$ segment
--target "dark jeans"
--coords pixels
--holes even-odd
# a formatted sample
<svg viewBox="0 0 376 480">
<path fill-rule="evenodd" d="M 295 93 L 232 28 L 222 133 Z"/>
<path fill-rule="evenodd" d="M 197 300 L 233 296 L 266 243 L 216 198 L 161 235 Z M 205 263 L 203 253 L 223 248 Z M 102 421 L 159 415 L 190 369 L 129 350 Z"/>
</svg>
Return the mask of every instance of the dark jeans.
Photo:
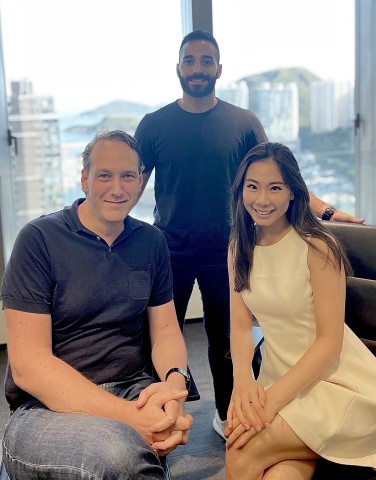
<svg viewBox="0 0 376 480">
<path fill-rule="evenodd" d="M 196 278 L 200 290 L 203 305 L 204 325 L 208 340 L 208 357 L 213 379 L 216 407 L 222 420 L 226 419 L 228 406 L 231 396 L 233 384 L 232 361 L 225 358 L 230 348 L 229 291 L 227 265 L 211 265 L 191 266 L 178 263 L 172 259 L 171 264 L 174 284 L 173 289 L 175 306 L 180 327 L 182 331 L 188 304 Z"/>
</svg>

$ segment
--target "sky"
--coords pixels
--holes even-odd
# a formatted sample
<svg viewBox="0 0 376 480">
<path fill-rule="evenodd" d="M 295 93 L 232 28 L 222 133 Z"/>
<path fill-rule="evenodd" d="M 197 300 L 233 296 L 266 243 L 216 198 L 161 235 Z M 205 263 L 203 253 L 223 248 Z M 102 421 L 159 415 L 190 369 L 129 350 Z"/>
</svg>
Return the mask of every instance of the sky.
<svg viewBox="0 0 376 480">
<path fill-rule="evenodd" d="M 179 46 L 184 33 L 181 18 L 181 0 L 0 0 L 0 8 L 6 80 L 9 91 L 10 81 L 26 78 L 33 82 L 35 94 L 54 95 L 57 111 L 83 111 L 114 100 L 127 100 L 155 105 L 167 103 L 179 98 L 182 91 L 175 73 Z M 354 0 L 213 0 L 213 32 L 220 46 L 223 73 L 217 87 L 222 87 L 245 76 L 280 67 L 305 67 L 324 79 L 352 81 L 354 76 Z"/>
</svg>

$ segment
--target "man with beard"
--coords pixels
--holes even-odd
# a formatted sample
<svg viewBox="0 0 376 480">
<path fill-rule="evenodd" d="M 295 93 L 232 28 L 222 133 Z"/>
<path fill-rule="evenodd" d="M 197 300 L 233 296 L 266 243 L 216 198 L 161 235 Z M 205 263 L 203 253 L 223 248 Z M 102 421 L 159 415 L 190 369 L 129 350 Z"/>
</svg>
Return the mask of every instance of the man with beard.
<svg viewBox="0 0 376 480">
<path fill-rule="evenodd" d="M 180 46 L 177 72 L 183 91 L 182 98 L 144 117 L 137 128 L 135 135 L 140 145 L 142 157 L 145 167 L 143 189 L 155 167 L 155 223 L 164 233 L 170 250 L 174 285 L 174 300 L 179 322 L 182 329 L 189 299 L 196 279 L 202 296 L 205 329 L 207 334 L 209 362 L 213 378 L 216 409 L 213 425 L 216 432 L 224 438 L 223 432 L 233 383 L 231 362 L 224 357 L 229 350 L 229 294 L 227 264 L 227 253 L 230 217 L 229 212 L 229 191 L 239 164 L 247 152 L 258 143 L 267 141 L 267 137 L 259 120 L 253 113 L 230 104 L 215 97 L 215 85 L 222 72 L 218 44 L 210 33 L 197 30 L 184 37 Z M 326 219 L 332 218 L 338 221 L 362 221 L 333 209 L 311 194 L 311 203 L 317 215 Z"/>
</svg>

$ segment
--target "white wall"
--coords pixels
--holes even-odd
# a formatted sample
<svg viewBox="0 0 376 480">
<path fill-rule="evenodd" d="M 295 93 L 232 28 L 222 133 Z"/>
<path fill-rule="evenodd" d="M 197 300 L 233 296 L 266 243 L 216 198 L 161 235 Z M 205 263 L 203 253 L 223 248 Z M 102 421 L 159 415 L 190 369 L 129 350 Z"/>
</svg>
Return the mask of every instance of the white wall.
<svg viewBox="0 0 376 480">
<path fill-rule="evenodd" d="M 6 344 L 6 335 L 5 320 L 4 313 L 2 309 L 2 303 L 0 300 L 0 345 L 2 344 Z"/>
<path fill-rule="evenodd" d="M 186 316 L 187 319 L 202 318 L 203 314 L 201 296 L 197 283 L 195 283 L 191 298 L 190 299 Z"/>
</svg>

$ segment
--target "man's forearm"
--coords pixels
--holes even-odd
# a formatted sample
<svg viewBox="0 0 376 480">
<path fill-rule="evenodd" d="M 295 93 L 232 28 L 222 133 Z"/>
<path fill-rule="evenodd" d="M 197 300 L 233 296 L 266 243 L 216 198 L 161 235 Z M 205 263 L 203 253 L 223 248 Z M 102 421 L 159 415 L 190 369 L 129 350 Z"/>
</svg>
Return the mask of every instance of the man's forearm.
<svg viewBox="0 0 376 480">
<path fill-rule="evenodd" d="M 139 432 L 146 442 L 151 446 L 155 440 L 154 435 L 149 429 L 154 425 L 169 421 L 162 407 L 171 400 L 178 400 L 182 397 L 175 392 L 168 390 L 150 400 L 142 409 L 138 408 L 136 401 L 130 401 L 112 394 L 87 379 L 63 361 L 53 356 L 41 355 L 37 363 L 31 362 L 34 368 L 27 368 L 23 371 L 30 379 L 26 382 L 20 382 L 19 386 L 23 388 L 53 411 L 64 413 L 74 413 L 109 418 L 129 425 Z M 159 437 L 163 440 L 169 438 L 172 428 L 159 433 Z"/>
<path fill-rule="evenodd" d="M 153 364 L 161 380 L 164 381 L 167 372 L 172 368 L 180 368 L 186 371 L 187 367 L 187 357 L 185 344 L 180 329 L 175 332 L 174 331 L 162 333 L 156 340 L 153 346 L 152 353 L 152 358 Z M 184 376 L 178 373 L 174 373 L 169 376 L 169 383 L 176 388 L 181 389 L 186 389 L 186 382 Z"/>
<path fill-rule="evenodd" d="M 310 204 L 312 209 L 317 216 L 317 217 L 322 218 L 322 216 L 326 209 L 326 208 L 330 206 L 325 202 L 317 197 L 313 193 L 309 192 L 310 198 Z"/>
<path fill-rule="evenodd" d="M 86 378 L 65 362 L 51 354 L 40 354 L 36 359 L 29 358 L 27 364 L 25 358 L 21 374 L 15 375 L 15 380 L 19 387 L 23 389 L 39 400 L 51 410 L 64 413 L 79 413 L 116 419 L 126 423 L 128 418 L 132 415 L 132 402 L 117 397 L 101 388 Z"/>
<path fill-rule="evenodd" d="M 347 222 L 361 224 L 365 222 L 365 219 L 356 217 L 349 214 L 341 211 L 328 204 L 313 194 L 313 193 L 309 192 L 310 198 L 310 204 L 313 211 L 318 218 L 322 219 L 324 213 L 329 207 L 335 211 L 330 213 L 331 215 L 329 219 L 332 221 L 341 222 Z"/>
<path fill-rule="evenodd" d="M 166 373 L 172 368 L 176 368 L 187 369 L 187 355 L 184 340 L 177 321 L 174 304 L 172 300 L 165 304 L 154 307 L 149 307 L 148 311 L 151 345 L 151 353 L 153 365 L 162 381 L 165 381 Z M 176 387 L 185 389 L 185 380 L 183 376 L 179 374 L 172 374 L 169 383 Z"/>
</svg>

